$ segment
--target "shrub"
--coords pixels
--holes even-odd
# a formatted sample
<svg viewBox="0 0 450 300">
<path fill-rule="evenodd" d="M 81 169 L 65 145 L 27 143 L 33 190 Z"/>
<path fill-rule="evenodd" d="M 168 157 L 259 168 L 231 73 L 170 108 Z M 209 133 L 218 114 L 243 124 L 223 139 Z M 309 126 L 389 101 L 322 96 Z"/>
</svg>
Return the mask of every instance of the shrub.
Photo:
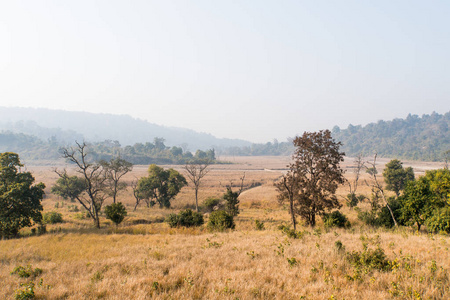
<svg viewBox="0 0 450 300">
<path fill-rule="evenodd" d="M 15 267 L 11 273 L 9 274 L 13 275 L 17 275 L 22 278 L 36 277 L 42 274 L 42 269 L 38 268 L 32 269 L 31 265 L 27 265 L 26 267 L 20 266 Z"/>
<path fill-rule="evenodd" d="M 20 285 L 24 287 L 24 289 L 22 290 L 17 290 L 15 294 L 15 299 L 18 300 L 22 300 L 35 299 L 34 286 L 35 288 L 35 286 L 33 282 L 29 282 L 31 283 L 24 283 Z"/>
<path fill-rule="evenodd" d="M 279 225 L 278 228 L 280 230 L 290 238 L 299 239 L 304 238 L 302 237 L 306 234 L 311 234 L 307 231 L 296 231 L 287 226 L 283 224 L 281 225 Z"/>
<path fill-rule="evenodd" d="M 212 230 L 223 231 L 227 229 L 234 229 L 235 225 L 234 220 L 232 215 L 223 210 L 219 210 L 211 213 L 209 219 L 208 226 L 207 224 L 208 229 Z"/>
<path fill-rule="evenodd" d="M 203 207 L 206 212 L 210 212 L 214 211 L 214 208 L 220 205 L 220 199 L 212 197 L 208 197 L 203 203 Z"/>
<path fill-rule="evenodd" d="M 43 219 L 44 223 L 47 224 L 51 224 L 62 223 L 63 221 L 62 214 L 57 212 L 51 211 L 53 212 L 48 212 L 44 214 Z"/>
<path fill-rule="evenodd" d="M 433 215 L 426 220 L 426 225 L 427 229 L 429 232 L 438 233 L 442 231 L 448 233 L 450 233 L 450 207 L 446 207 L 434 210 Z"/>
<path fill-rule="evenodd" d="M 354 193 L 349 193 L 346 197 L 346 202 L 348 207 L 352 208 L 357 206 L 359 202 L 365 201 L 363 200 L 367 198 L 363 195 L 357 195 Z"/>
<path fill-rule="evenodd" d="M 200 226 L 204 224 L 204 219 L 202 214 L 197 212 L 195 212 L 190 209 L 188 209 L 181 211 L 178 215 L 176 214 L 171 214 L 167 217 L 165 221 L 168 223 L 170 227 L 189 227 Z"/>
<path fill-rule="evenodd" d="M 340 212 L 341 211 L 336 210 L 331 213 L 327 214 L 324 214 L 322 217 L 324 224 L 326 228 L 337 227 L 344 228 L 348 228 L 351 226 L 350 223 L 345 215 Z"/>
<path fill-rule="evenodd" d="M 379 247 L 379 246 L 375 249 L 368 248 L 366 244 L 363 244 L 363 251 L 353 251 L 347 253 L 347 260 L 357 268 L 363 268 L 367 271 L 374 269 L 385 271 L 389 271 L 390 262 L 387 258 L 385 253 L 383 249 Z"/>
<path fill-rule="evenodd" d="M 257 219 L 255 221 L 255 226 L 256 230 L 264 230 L 265 228 L 264 223 Z"/>
<path fill-rule="evenodd" d="M 105 207 L 105 210 L 106 218 L 111 220 L 112 221 L 118 226 L 123 220 L 127 214 L 126 208 L 124 206 L 121 202 L 117 202 L 112 204 Z"/>
</svg>

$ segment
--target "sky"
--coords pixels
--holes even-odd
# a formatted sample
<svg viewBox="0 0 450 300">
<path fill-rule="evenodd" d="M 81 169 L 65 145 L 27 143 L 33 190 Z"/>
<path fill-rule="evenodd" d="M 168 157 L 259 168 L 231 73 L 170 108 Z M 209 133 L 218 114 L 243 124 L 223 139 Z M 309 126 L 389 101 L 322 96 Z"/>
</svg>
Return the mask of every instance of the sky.
<svg viewBox="0 0 450 300">
<path fill-rule="evenodd" d="M 358 1 L 287 1 L 244 0 L 204 1 L 138 1 L 92 0 L 63 1 L 17 0 L 0 2 L 0 106 L 19 107 L 38 107 L 100 113 L 125 114 L 161 125 L 187 128 L 209 133 L 221 138 L 239 138 L 254 142 L 281 141 L 307 131 L 330 129 L 336 125 L 345 128 L 350 124 L 356 125 L 405 117 L 409 114 L 447 113 L 450 109 L 450 1 Z"/>
</svg>

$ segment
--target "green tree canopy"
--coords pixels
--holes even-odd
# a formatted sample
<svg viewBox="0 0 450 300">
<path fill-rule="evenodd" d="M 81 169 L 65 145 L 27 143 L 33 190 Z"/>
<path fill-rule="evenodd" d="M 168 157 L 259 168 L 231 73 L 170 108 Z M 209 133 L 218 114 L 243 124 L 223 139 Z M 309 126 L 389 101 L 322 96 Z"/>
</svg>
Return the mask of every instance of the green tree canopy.
<svg viewBox="0 0 450 300">
<path fill-rule="evenodd" d="M 446 209 L 450 208 L 450 170 L 446 169 L 441 169 L 437 170 L 430 170 L 417 180 L 408 182 L 403 194 L 400 198 L 402 218 L 407 224 L 416 224 L 419 231 L 421 226 L 428 221 L 427 220 L 436 216 Z"/>
<path fill-rule="evenodd" d="M 77 176 L 69 176 L 65 170 L 60 174 L 60 178 L 57 180 L 55 185 L 51 188 L 51 192 L 64 198 L 65 199 L 70 199 L 72 202 L 79 198 L 80 194 L 86 190 L 86 183 L 84 179 Z"/>
<path fill-rule="evenodd" d="M 44 194 L 45 185 L 41 183 L 33 185 L 35 179 L 30 172 L 21 172 L 20 167 L 24 166 L 20 162 L 18 154 L 10 152 L 0 153 L 0 237 L 7 237 L 16 236 L 21 228 L 30 226 L 34 223 L 40 223 L 42 220 L 42 213 L 43 208 L 41 204 Z"/>
<path fill-rule="evenodd" d="M 111 220 L 112 221 L 118 226 L 124 219 L 127 214 L 126 208 L 125 207 L 121 202 L 117 202 L 112 204 L 105 207 L 105 212 L 106 218 Z"/>
<path fill-rule="evenodd" d="M 414 172 L 411 167 L 403 168 L 402 162 L 396 159 L 394 159 L 387 163 L 385 168 L 383 172 L 383 176 L 386 184 L 387 184 L 386 189 L 389 190 L 394 191 L 397 197 L 400 195 L 400 191 L 404 190 L 408 181 L 414 180 Z"/>
<path fill-rule="evenodd" d="M 160 207 L 170 207 L 170 202 L 187 183 L 185 177 L 177 171 L 173 169 L 164 170 L 164 169 L 154 164 L 149 166 L 148 173 L 150 174 L 146 177 L 143 177 L 139 179 L 137 187 L 137 192 L 142 199 L 149 199 L 159 203 Z"/>
</svg>

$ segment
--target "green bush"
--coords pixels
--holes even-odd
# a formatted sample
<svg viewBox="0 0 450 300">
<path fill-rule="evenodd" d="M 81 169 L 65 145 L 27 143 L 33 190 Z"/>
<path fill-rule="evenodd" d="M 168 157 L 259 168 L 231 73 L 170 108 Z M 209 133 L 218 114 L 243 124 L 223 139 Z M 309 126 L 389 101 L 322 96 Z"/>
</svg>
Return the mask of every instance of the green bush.
<svg viewBox="0 0 450 300">
<path fill-rule="evenodd" d="M 256 230 L 264 230 L 265 228 L 265 227 L 263 222 L 257 219 L 255 221 L 255 226 Z"/>
<path fill-rule="evenodd" d="M 450 207 L 445 207 L 438 209 L 434 210 L 433 215 L 427 219 L 425 223 L 428 231 L 431 232 L 436 233 L 443 232 L 450 233 Z"/>
<path fill-rule="evenodd" d="M 296 231 L 287 226 L 283 224 L 281 225 L 279 225 L 278 228 L 280 230 L 290 238 L 299 239 L 304 238 L 302 237 L 306 234 L 311 234 L 307 231 Z"/>
<path fill-rule="evenodd" d="M 42 269 L 38 268 L 32 269 L 31 265 L 27 265 L 26 267 L 20 266 L 15 267 L 11 273 L 9 274 L 13 275 L 17 275 L 22 278 L 36 277 L 43 273 Z"/>
<path fill-rule="evenodd" d="M 62 223 L 63 221 L 62 214 L 57 212 L 51 211 L 53 212 L 48 212 L 44 214 L 43 219 L 44 223 L 47 224 L 51 224 Z"/>
<path fill-rule="evenodd" d="M 188 209 L 181 211 L 178 215 L 176 214 L 169 214 L 165 221 L 166 222 L 168 223 L 170 227 L 189 227 L 200 226 L 204 224 L 204 219 L 202 214 L 197 212 L 195 212 L 190 209 Z"/>
<path fill-rule="evenodd" d="M 365 269 L 367 272 L 373 269 L 376 269 L 382 271 L 386 271 L 390 270 L 390 262 L 387 257 L 383 249 L 378 246 L 374 249 L 368 248 L 367 245 L 363 244 L 363 251 L 353 251 L 347 253 L 347 260 L 358 269 L 361 268 Z"/>
<path fill-rule="evenodd" d="M 127 214 L 126 208 L 125 207 L 121 202 L 117 202 L 112 204 L 105 207 L 105 210 L 106 218 L 111 220 L 112 221 L 116 224 L 116 226 L 120 224 L 123 220 Z"/>
<path fill-rule="evenodd" d="M 354 193 L 349 193 L 346 197 L 346 202 L 348 207 L 352 208 L 357 206 L 359 202 L 365 201 L 363 200 L 367 198 L 363 195 L 357 195 Z"/>
<path fill-rule="evenodd" d="M 219 210 L 211 213 L 209 219 L 207 226 L 209 230 L 216 231 L 223 231 L 227 229 L 234 229 L 235 225 L 234 220 L 232 215 L 223 210 Z"/>
<path fill-rule="evenodd" d="M 341 211 L 336 210 L 331 213 L 327 214 L 324 214 L 322 217 L 324 224 L 326 228 L 337 227 L 344 228 L 348 228 L 351 226 L 350 223 L 345 215 L 340 212 Z"/>
<path fill-rule="evenodd" d="M 220 203 L 220 199 L 212 197 L 208 197 L 203 203 L 203 207 L 206 212 L 212 212 L 216 206 L 217 207 Z"/>
<path fill-rule="evenodd" d="M 24 300 L 35 299 L 35 295 L 34 290 L 35 284 L 32 282 L 28 283 L 23 283 L 20 285 L 24 287 L 25 288 L 21 290 L 17 290 L 15 294 L 15 299 L 18 300 Z"/>
</svg>

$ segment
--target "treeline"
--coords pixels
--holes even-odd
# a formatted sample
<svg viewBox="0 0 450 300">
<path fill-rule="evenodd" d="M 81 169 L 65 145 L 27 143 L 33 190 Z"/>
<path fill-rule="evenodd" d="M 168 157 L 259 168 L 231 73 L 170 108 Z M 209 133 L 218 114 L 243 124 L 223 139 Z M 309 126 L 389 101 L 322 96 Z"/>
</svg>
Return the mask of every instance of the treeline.
<svg viewBox="0 0 450 300">
<path fill-rule="evenodd" d="M 89 150 L 94 160 L 98 161 L 103 160 L 109 160 L 114 157 L 118 156 L 134 164 L 184 164 L 194 159 L 207 159 L 212 162 L 216 162 L 215 151 L 216 150 L 212 149 L 206 151 L 198 150 L 194 153 L 184 150 L 180 147 L 175 146 L 169 147 L 164 144 L 165 140 L 162 138 L 154 138 L 153 143 L 149 142 L 143 143 L 137 143 L 132 146 L 129 145 L 122 148 L 118 141 L 107 141 L 91 144 Z"/>
<path fill-rule="evenodd" d="M 446 151 L 450 150 L 450 111 L 443 115 L 434 112 L 430 115 L 425 114 L 421 117 L 409 114 L 406 119 L 395 119 L 391 121 L 380 121 L 363 126 L 354 126 L 350 124 L 347 129 L 341 130 L 337 125 L 333 128 L 332 133 L 334 138 L 343 143 L 342 150 L 349 156 L 356 156 L 361 153 L 368 155 L 376 153 L 381 157 L 392 157 L 415 160 L 436 161 L 443 160 L 443 156 Z"/>
<path fill-rule="evenodd" d="M 134 164 L 184 164 L 193 159 L 207 159 L 212 162 L 216 162 L 215 150 L 211 149 L 206 151 L 198 150 L 194 153 L 188 151 L 176 146 L 169 147 L 164 144 L 165 140 L 162 138 L 154 138 L 154 142 L 141 143 L 137 143 L 131 146 L 122 147 L 118 141 L 107 140 L 102 142 L 93 143 L 89 144 L 90 155 L 97 161 L 102 160 L 110 160 L 111 158 L 119 156 L 128 161 Z M 56 138 L 50 138 L 46 140 L 40 139 L 34 136 L 6 131 L 7 132 L 0 132 L 0 152 L 12 152 L 19 153 L 21 157 L 27 160 L 55 160 L 61 158 L 61 148 L 71 146 L 59 143 Z"/>
<path fill-rule="evenodd" d="M 291 141 L 287 142 L 278 142 L 276 139 L 272 142 L 268 142 L 264 144 L 252 144 L 251 146 L 239 147 L 231 147 L 223 149 L 219 149 L 219 153 L 222 155 L 249 156 L 263 156 L 267 155 L 274 156 L 287 155 L 291 155 L 294 149 L 294 147 Z"/>
</svg>

